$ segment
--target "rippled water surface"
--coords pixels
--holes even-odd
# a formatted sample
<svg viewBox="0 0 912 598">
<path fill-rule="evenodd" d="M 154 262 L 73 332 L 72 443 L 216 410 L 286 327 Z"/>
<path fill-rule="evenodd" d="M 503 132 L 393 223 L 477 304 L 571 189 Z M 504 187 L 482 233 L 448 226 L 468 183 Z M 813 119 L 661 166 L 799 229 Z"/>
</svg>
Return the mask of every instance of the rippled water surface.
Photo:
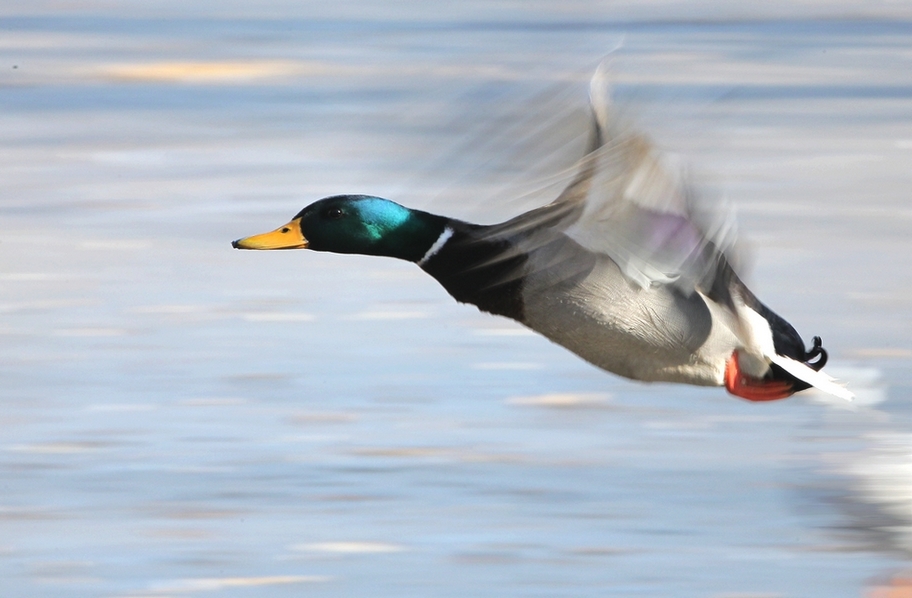
<svg viewBox="0 0 912 598">
<path fill-rule="evenodd" d="M 912 543 L 912 260 L 912 50 L 912 17 L 900 4 L 771 4 L 750 14 L 719 4 L 467 3 L 444 9 L 422 4 L 260 5 L 150 2 L 144 5 L 0 6 L 0 595 L 25 596 L 658 596 L 731 598 L 901 596 Z M 576 147 L 554 137 L 511 160 L 497 160 L 528 141 L 524 133 L 551 109 L 584 111 L 588 73 L 614 47 L 617 96 L 662 148 L 680 153 L 738 206 L 743 231 L 753 250 L 753 289 L 807 337 L 820 334 L 831 353 L 831 373 L 850 382 L 859 399 L 849 407 L 810 393 L 772 404 L 747 404 L 717 389 L 631 383 L 597 370 L 516 324 L 455 303 L 413 265 L 390 260 L 300 252 L 237 252 L 229 241 L 281 225 L 311 200 L 339 192 L 364 192 L 486 223 L 516 212 L 535 154 L 572 154 Z"/>
</svg>

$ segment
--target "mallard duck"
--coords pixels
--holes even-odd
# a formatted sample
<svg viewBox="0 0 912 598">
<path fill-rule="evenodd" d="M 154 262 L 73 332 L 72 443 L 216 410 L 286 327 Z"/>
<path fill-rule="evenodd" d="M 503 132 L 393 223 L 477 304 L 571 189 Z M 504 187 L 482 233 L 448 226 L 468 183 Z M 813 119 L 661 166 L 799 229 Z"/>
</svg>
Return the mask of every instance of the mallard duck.
<svg viewBox="0 0 912 598">
<path fill-rule="evenodd" d="M 443 286 L 457 301 L 476 305 L 480 310 L 516 320 L 602 369 L 634 380 L 724 387 L 733 395 L 756 402 L 781 399 L 812 386 L 849 400 L 853 394 L 821 371 L 828 357 L 818 336 L 808 350 L 795 328 L 761 302 L 740 279 L 732 265 L 735 244 L 734 221 L 722 202 L 708 199 L 642 135 L 620 122 L 610 101 L 605 70 L 600 67 L 589 86 L 592 120 L 589 146 L 570 183 L 554 201 L 499 224 L 480 225 L 405 207 L 387 199 L 365 195 L 335 195 L 312 203 L 275 231 L 233 241 L 234 248 L 264 250 L 305 248 L 317 251 L 385 256 L 414 262 Z"/>
</svg>

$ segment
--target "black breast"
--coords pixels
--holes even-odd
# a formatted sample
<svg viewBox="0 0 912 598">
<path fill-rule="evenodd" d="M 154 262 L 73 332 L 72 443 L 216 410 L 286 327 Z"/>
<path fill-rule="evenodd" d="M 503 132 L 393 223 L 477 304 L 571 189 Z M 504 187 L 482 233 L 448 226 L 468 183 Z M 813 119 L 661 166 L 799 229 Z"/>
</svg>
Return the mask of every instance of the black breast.
<svg viewBox="0 0 912 598">
<path fill-rule="evenodd" d="M 526 256 L 506 240 L 485 237 L 484 232 L 486 227 L 455 222 L 451 224 L 454 233 L 441 249 L 423 264 L 422 268 L 433 277 L 459 302 L 473 304 L 483 311 L 508 317 L 521 322 L 525 316 L 521 292 Z"/>
</svg>

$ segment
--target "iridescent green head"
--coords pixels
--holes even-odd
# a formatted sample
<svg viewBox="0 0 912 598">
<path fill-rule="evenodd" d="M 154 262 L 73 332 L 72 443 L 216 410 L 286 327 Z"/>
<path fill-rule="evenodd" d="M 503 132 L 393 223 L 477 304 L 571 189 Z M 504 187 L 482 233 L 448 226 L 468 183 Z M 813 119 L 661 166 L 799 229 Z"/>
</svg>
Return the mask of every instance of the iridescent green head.
<svg viewBox="0 0 912 598">
<path fill-rule="evenodd" d="M 245 238 L 231 243 L 237 249 L 282 249 L 307 248 L 319 251 L 385 256 L 418 262 L 440 236 L 446 227 L 447 218 L 407 208 L 386 199 L 362 195 L 340 195 L 322 199 L 301 210 L 289 223 L 272 232 Z"/>
</svg>

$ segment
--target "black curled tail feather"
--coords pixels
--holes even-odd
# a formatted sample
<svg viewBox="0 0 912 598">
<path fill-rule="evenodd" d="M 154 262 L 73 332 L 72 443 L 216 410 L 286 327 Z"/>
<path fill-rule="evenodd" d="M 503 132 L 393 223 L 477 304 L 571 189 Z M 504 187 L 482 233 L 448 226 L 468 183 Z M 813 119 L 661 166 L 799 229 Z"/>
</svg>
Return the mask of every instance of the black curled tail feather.
<svg viewBox="0 0 912 598">
<path fill-rule="evenodd" d="M 813 339 L 813 345 L 811 349 L 805 352 L 805 355 L 803 361 L 807 366 L 816 371 L 820 371 L 826 364 L 828 359 L 828 353 L 822 346 L 822 338 L 816 335 Z"/>
<path fill-rule="evenodd" d="M 795 329 L 782 318 L 764 306 L 760 304 L 765 311 L 760 313 L 770 322 L 776 353 L 803 363 L 815 371 L 819 371 L 827 362 L 828 354 L 822 346 L 822 339 L 818 336 L 813 337 L 813 344 L 810 349 L 806 349 L 803 341 Z M 795 392 L 808 389 L 811 385 L 787 372 L 776 364 L 770 364 L 772 379 L 786 380 L 792 383 Z"/>
<path fill-rule="evenodd" d="M 823 348 L 821 337 L 817 336 L 813 337 L 813 343 L 810 349 L 806 349 L 804 342 L 793 326 L 757 299 L 740 280 L 737 280 L 740 295 L 743 301 L 763 317 L 769 324 L 772 333 L 774 349 L 778 355 L 788 357 L 804 364 L 815 371 L 820 371 L 828 361 L 828 352 Z M 769 379 L 790 381 L 795 392 L 808 389 L 811 385 L 797 378 L 774 363 L 770 363 Z"/>
</svg>

